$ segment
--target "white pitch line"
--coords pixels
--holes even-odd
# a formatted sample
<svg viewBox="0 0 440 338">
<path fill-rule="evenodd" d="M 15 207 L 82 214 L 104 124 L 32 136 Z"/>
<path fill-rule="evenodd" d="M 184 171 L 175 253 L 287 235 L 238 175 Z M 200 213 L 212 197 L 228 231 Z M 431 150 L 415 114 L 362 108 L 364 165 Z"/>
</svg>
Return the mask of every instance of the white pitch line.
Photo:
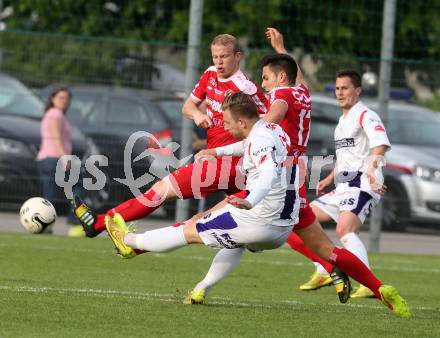
<svg viewBox="0 0 440 338">
<path fill-rule="evenodd" d="M 181 296 L 174 294 L 141 292 L 131 291 L 94 289 L 37 287 L 31 286 L 16 286 L 0 285 L 0 291 L 9 291 L 21 293 L 51 293 L 68 294 L 73 293 L 91 296 L 112 298 L 123 297 L 131 299 L 145 300 L 165 302 L 172 302 L 181 303 Z M 384 306 L 378 305 L 370 305 L 347 303 L 348 304 L 332 303 L 312 303 L 294 300 L 270 301 L 268 305 L 261 300 L 249 299 L 245 302 L 241 301 L 234 301 L 229 298 L 221 297 L 212 297 L 208 299 L 207 304 L 220 305 L 226 305 L 247 307 L 260 308 L 273 308 L 280 305 L 287 305 L 292 306 L 301 305 L 322 307 L 323 305 L 341 307 L 377 309 L 384 309 Z M 411 307 L 412 310 L 434 311 L 438 312 L 440 309 L 433 307 Z M 321 311 L 328 312 L 332 312 L 329 310 L 321 309 Z"/>
<path fill-rule="evenodd" d="M 440 274 L 440 269 L 434 268 L 405 267 L 391 259 L 387 259 L 387 266 L 377 265 L 373 265 L 373 270 L 380 270 L 385 271 L 417 273 L 419 272 Z M 242 263 L 261 264 L 279 266 L 296 266 L 300 267 L 307 266 L 313 267 L 311 263 L 306 261 L 286 261 L 243 258 Z M 26 246 L 26 248 L 36 249 L 40 250 L 61 251 L 84 253 L 107 254 L 113 254 L 112 250 L 89 249 L 57 247 L 51 246 L 42 246 L 35 245 L 31 246 Z M 194 260 L 201 261 L 212 261 L 212 256 L 190 255 L 188 256 L 184 255 L 182 256 L 177 256 L 172 259 Z M 152 253 L 148 254 L 145 254 L 159 258 L 167 258 L 169 254 L 165 253 Z M 20 247 L 16 244 L 0 243 L 0 247 Z M 395 264 L 399 266 L 389 266 L 392 264 Z"/>
<path fill-rule="evenodd" d="M 244 258 L 241 262 L 245 263 L 256 264 L 263 264 L 281 266 L 308 266 L 312 267 L 311 262 L 298 262 L 294 261 L 286 262 L 288 261 L 268 260 L 264 260 Z M 372 270 L 380 270 L 402 272 L 417 272 L 436 273 L 440 273 L 440 269 L 430 268 L 424 269 L 426 268 L 402 267 L 395 267 L 375 265 Z M 213 259 L 209 257 L 197 255 L 193 255 L 189 256 L 180 256 L 175 258 L 186 259 L 204 261 L 210 261 Z M 167 254 L 155 254 L 151 254 L 158 258 L 165 258 Z M 390 262 L 390 264 L 394 262 Z"/>
</svg>

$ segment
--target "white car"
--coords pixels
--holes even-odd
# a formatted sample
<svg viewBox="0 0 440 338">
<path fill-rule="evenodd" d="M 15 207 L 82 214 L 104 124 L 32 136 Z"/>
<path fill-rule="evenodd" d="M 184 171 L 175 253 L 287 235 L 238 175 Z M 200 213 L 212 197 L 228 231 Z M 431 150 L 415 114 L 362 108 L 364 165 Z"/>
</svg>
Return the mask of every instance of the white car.
<svg viewBox="0 0 440 338">
<path fill-rule="evenodd" d="M 408 224 L 423 223 L 428 223 L 440 226 L 440 114 L 425 108 L 411 104 L 394 101 L 390 101 L 388 115 L 385 123 L 392 147 L 386 156 L 387 164 L 384 171 L 385 177 L 385 183 L 389 187 L 384 199 L 383 229 L 403 231 Z M 334 119 L 336 124 L 341 114 L 341 109 L 335 98 L 323 95 L 312 96 L 313 110 Z M 363 103 L 378 113 L 378 101 L 362 98 Z"/>
</svg>

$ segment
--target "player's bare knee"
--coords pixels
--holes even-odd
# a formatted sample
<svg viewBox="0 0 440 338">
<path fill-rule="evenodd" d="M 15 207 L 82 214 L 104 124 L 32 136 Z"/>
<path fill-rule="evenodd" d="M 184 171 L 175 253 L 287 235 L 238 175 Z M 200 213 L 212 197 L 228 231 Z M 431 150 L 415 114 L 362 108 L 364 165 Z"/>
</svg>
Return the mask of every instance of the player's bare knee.
<svg viewBox="0 0 440 338">
<path fill-rule="evenodd" d="M 356 215 L 351 212 L 343 211 L 345 212 L 341 212 L 336 228 L 336 235 L 340 238 L 349 233 L 353 232 L 358 233 L 362 224 L 360 220 Z"/>
</svg>

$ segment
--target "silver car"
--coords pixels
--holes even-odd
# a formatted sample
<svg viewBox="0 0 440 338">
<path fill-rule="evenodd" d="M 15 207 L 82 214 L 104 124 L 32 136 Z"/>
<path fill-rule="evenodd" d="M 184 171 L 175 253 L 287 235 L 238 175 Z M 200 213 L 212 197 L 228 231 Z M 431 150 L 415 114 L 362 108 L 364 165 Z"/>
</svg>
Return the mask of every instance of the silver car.
<svg viewBox="0 0 440 338">
<path fill-rule="evenodd" d="M 384 198 L 383 229 L 403 231 L 408 224 L 429 223 L 440 227 L 440 114 L 419 106 L 390 100 L 388 117 L 384 121 L 393 148 L 386 155 L 387 164 L 384 171 L 385 182 L 388 187 L 388 191 Z M 312 97 L 313 109 L 329 117 L 334 118 L 336 124 L 341 114 L 341 109 L 335 98 L 323 95 L 316 95 Z M 378 100 L 361 99 L 368 106 L 378 113 Z"/>
</svg>

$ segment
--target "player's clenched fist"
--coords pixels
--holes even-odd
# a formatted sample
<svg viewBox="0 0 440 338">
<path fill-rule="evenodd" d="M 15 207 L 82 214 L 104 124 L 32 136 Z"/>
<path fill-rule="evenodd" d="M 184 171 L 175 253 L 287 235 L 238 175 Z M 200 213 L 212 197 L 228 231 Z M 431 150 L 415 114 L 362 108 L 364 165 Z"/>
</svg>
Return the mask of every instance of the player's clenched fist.
<svg viewBox="0 0 440 338">
<path fill-rule="evenodd" d="M 216 150 L 214 149 L 204 149 L 200 151 L 195 155 L 195 162 L 199 162 L 198 163 L 215 158 L 217 155 Z"/>
<path fill-rule="evenodd" d="M 197 126 L 201 128 L 206 128 L 204 129 L 210 128 L 213 124 L 211 118 L 207 115 L 203 113 L 198 113 L 194 115 L 194 121 Z"/>
<path fill-rule="evenodd" d="M 316 195 L 319 196 L 323 195 L 325 192 L 325 188 L 331 184 L 332 183 L 332 179 L 328 177 L 320 181 L 319 182 L 316 189 Z"/>
</svg>

